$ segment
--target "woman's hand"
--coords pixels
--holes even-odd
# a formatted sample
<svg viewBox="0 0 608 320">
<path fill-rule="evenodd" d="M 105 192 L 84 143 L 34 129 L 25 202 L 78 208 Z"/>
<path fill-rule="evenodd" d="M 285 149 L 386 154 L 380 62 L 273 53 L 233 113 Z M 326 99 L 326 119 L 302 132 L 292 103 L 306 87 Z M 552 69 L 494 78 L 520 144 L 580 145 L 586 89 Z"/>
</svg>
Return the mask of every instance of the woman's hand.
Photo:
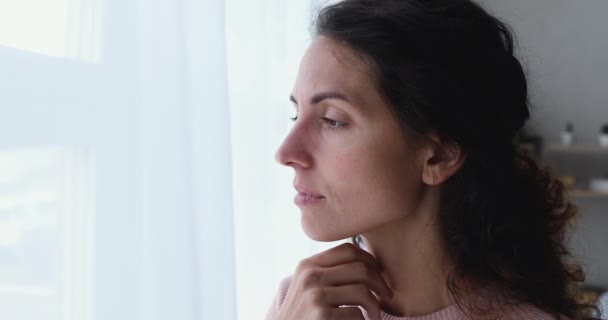
<svg viewBox="0 0 608 320">
<path fill-rule="evenodd" d="M 347 320 L 364 319 L 362 312 L 357 306 L 363 307 L 372 319 L 380 319 L 380 309 L 378 300 L 375 295 L 388 298 L 392 298 L 392 291 L 380 274 L 380 266 L 371 254 L 349 243 L 346 243 L 315 255 L 303 260 L 299 263 L 293 276 L 287 293 L 278 315 L 277 320 L 325 320 L 342 319 Z"/>
</svg>

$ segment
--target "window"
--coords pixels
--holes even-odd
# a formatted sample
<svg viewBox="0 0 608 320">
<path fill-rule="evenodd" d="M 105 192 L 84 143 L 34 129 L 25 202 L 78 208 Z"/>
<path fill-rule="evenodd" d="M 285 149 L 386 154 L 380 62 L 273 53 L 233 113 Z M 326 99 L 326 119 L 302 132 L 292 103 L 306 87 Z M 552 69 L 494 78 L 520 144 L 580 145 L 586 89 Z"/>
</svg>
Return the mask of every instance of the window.
<svg viewBox="0 0 608 320">
<path fill-rule="evenodd" d="M 87 150 L 66 148 L 35 148 L 0 152 L 0 308 L 4 318 L 19 320 L 89 320 L 90 291 L 92 192 L 92 160 Z"/>
<path fill-rule="evenodd" d="M 93 63 L 100 61 L 101 17 L 101 0 L 0 0 L 0 45 L 55 57 L 70 58 Z"/>
</svg>

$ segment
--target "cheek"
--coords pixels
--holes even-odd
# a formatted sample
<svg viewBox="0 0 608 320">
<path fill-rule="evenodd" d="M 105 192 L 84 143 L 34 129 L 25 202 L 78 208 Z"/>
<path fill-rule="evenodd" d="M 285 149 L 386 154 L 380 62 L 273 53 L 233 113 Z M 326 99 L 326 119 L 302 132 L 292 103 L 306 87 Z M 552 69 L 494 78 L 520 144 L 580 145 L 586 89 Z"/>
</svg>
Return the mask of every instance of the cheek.
<svg viewBox="0 0 608 320">
<path fill-rule="evenodd" d="M 362 232 L 364 228 L 376 226 L 406 215 L 415 204 L 417 184 L 416 173 L 413 166 L 408 159 L 394 154 L 387 154 L 378 150 L 371 150 L 367 147 L 366 152 L 358 152 L 350 154 L 343 154 L 336 157 L 336 163 L 334 171 L 328 173 L 328 181 L 332 182 L 333 203 L 335 211 L 346 224 L 351 224 L 357 234 Z"/>
</svg>

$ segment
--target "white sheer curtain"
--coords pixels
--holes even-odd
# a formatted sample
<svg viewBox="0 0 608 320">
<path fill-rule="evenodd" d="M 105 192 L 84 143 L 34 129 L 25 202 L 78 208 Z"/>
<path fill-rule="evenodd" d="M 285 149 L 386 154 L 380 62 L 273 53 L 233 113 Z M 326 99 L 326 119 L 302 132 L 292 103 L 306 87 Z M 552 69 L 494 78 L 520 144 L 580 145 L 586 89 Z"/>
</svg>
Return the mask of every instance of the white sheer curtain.
<svg viewBox="0 0 608 320">
<path fill-rule="evenodd" d="M 262 319 L 278 286 L 281 277 L 289 275 L 300 253 L 308 251 L 309 245 L 300 231 L 298 213 L 290 202 L 293 195 L 290 170 L 281 167 L 273 160 L 274 152 L 292 124 L 289 118 L 293 116 L 293 108 L 288 98 L 296 75 L 299 60 L 309 41 L 308 28 L 311 9 L 311 3 L 307 0 L 293 1 L 271 0 L 261 1 L 227 0 L 227 18 L 230 96 L 231 107 L 235 205 L 235 225 L 238 307 L 239 319 Z"/>
<path fill-rule="evenodd" d="M 141 319 L 235 319 L 235 293 L 232 199 L 232 174 L 230 148 L 230 124 L 228 100 L 223 2 L 218 0 L 153 1 L 142 0 L 137 3 L 138 13 L 139 66 L 141 119 L 142 195 L 141 309 Z"/>
<path fill-rule="evenodd" d="M 300 58 L 310 41 L 308 30 L 311 13 L 318 3 L 307 0 L 262 0 L 44 0 L 44 14 L 24 9 L 23 0 L 6 0 L 0 4 L 4 18 L 0 35 L 0 130 L 0 306 L 4 317 L 16 320 L 45 319 L 51 320 L 262 319 L 282 277 L 289 275 L 300 259 L 328 246 L 312 242 L 301 232 L 298 209 L 292 204 L 292 171 L 274 162 L 273 153 L 290 128 L 293 109 L 288 101 Z M 26 0 L 32 8 L 39 0 Z"/>
<path fill-rule="evenodd" d="M 322 1 L 300 0 L 295 1 L 269 0 L 252 2 L 244 0 L 226 0 L 230 97 L 232 128 L 233 163 L 235 206 L 235 225 L 238 309 L 239 319 L 262 318 L 268 307 L 281 279 L 291 274 L 299 260 L 335 244 L 324 244 L 310 241 L 301 230 L 299 212 L 293 203 L 294 190 L 292 186 L 293 170 L 279 165 L 274 159 L 274 153 L 293 124 L 289 118 L 294 116 L 294 109 L 289 99 L 301 58 L 311 39 L 309 31 L 312 16 Z"/>
</svg>

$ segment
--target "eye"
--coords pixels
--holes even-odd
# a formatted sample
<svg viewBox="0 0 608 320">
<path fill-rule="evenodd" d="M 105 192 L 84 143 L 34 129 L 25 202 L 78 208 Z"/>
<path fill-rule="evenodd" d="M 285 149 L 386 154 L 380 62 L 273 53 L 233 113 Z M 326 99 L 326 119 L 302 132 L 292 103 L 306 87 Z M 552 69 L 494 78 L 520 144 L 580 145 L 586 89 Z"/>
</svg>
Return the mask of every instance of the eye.
<svg viewBox="0 0 608 320">
<path fill-rule="evenodd" d="M 335 120 L 325 117 L 323 117 L 322 120 L 323 120 L 330 125 L 331 128 L 341 128 L 346 126 L 347 125 L 346 123 L 341 121 Z"/>
</svg>

